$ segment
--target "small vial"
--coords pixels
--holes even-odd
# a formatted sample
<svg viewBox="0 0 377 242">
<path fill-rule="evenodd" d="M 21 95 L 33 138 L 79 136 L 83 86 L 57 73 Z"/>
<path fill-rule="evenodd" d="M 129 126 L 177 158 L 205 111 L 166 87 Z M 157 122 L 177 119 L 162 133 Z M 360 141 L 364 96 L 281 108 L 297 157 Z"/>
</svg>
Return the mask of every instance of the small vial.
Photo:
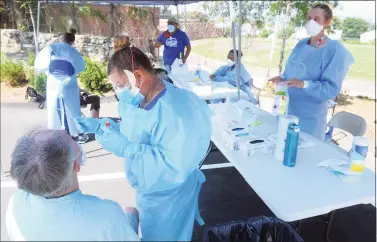
<svg viewBox="0 0 377 242">
<path fill-rule="evenodd" d="M 106 127 L 110 127 L 110 122 L 108 120 L 105 124 Z"/>
</svg>

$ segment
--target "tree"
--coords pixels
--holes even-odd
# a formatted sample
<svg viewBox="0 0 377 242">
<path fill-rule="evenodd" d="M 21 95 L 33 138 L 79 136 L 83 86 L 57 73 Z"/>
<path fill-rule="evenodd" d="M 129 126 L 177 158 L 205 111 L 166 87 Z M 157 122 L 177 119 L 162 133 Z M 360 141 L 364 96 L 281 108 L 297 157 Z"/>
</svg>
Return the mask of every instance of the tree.
<svg viewBox="0 0 377 242">
<path fill-rule="evenodd" d="M 375 30 L 376 28 L 376 27 L 375 23 L 371 24 L 370 23 L 369 30 Z"/>
<path fill-rule="evenodd" d="M 187 17 L 192 19 L 196 19 L 200 21 L 201 22 L 208 22 L 209 20 L 209 16 L 208 16 L 204 13 L 196 11 L 190 11 L 192 12 L 187 12 Z"/>
<path fill-rule="evenodd" d="M 307 22 L 307 15 L 312 6 L 316 3 L 326 3 L 331 6 L 335 7 L 339 4 L 337 0 L 333 1 L 313 1 L 309 0 L 301 1 L 294 1 L 290 0 L 288 1 L 281 0 L 270 3 L 269 8 L 272 16 L 282 15 L 286 17 L 286 20 L 283 26 L 288 26 L 288 22 L 292 23 L 296 26 L 300 26 L 302 23 Z M 280 58 L 279 65 L 279 75 L 282 70 L 282 64 L 284 60 L 285 48 L 286 40 L 288 36 L 288 32 L 286 27 L 285 27 L 283 31 L 282 45 Z"/>
<path fill-rule="evenodd" d="M 332 25 L 332 30 L 341 30 L 343 29 L 343 25 L 342 20 L 337 17 L 334 17 L 332 20 L 331 27 Z"/>
<path fill-rule="evenodd" d="M 268 10 L 269 3 L 266 1 L 243 1 L 242 2 L 242 21 L 241 19 L 242 24 L 248 23 L 259 28 L 264 28 L 264 14 L 263 16 L 264 10 Z M 218 19 L 221 18 L 230 18 L 231 16 L 232 6 L 235 13 L 235 19 L 232 19 L 236 22 L 239 22 L 238 17 L 239 10 L 238 9 L 238 1 L 209 1 L 203 3 L 203 8 L 209 13 L 208 15 Z"/>
<path fill-rule="evenodd" d="M 325 3 L 329 5 L 334 8 L 338 6 L 338 2 L 337 0 L 327 1 L 315 1 L 311 0 L 299 1 L 294 1 L 290 0 L 290 1 L 281 0 L 279 1 L 274 1 L 270 4 L 269 9 L 273 17 L 274 16 L 282 14 L 287 14 L 287 9 L 288 3 L 290 6 L 290 21 L 294 23 L 295 26 L 300 26 L 302 22 L 303 23 L 307 22 L 307 17 L 308 13 L 312 6 L 316 4 L 317 3 Z"/>
<path fill-rule="evenodd" d="M 343 23 L 343 38 L 344 40 L 355 39 L 359 39 L 361 34 L 367 31 L 368 31 L 369 27 L 370 27 L 369 23 L 364 20 L 360 18 L 345 18 L 344 22 Z"/>
</svg>

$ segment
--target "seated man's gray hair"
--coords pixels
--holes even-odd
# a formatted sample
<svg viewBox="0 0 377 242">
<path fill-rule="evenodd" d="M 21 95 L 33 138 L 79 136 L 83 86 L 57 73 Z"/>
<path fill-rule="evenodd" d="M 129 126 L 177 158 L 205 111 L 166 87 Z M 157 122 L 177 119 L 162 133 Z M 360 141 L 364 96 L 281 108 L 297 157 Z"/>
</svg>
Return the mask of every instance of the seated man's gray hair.
<svg viewBox="0 0 377 242">
<path fill-rule="evenodd" d="M 38 196 L 50 197 L 65 191 L 71 187 L 73 183 L 73 168 L 75 156 L 71 141 L 69 135 L 63 130 L 35 129 L 19 139 L 13 152 L 11 158 L 11 168 L 10 173 L 13 179 L 17 182 L 18 188 Z"/>
</svg>

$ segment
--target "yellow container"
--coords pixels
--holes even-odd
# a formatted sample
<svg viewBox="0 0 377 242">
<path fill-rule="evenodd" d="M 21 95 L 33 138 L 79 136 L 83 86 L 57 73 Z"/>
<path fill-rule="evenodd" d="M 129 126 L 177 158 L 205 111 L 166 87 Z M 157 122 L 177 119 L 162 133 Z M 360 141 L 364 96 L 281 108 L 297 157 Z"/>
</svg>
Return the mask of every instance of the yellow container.
<svg viewBox="0 0 377 242">
<path fill-rule="evenodd" d="M 350 171 L 359 172 L 363 172 L 365 167 L 364 162 L 363 160 L 356 160 L 352 161 L 350 169 L 352 170 Z"/>
</svg>

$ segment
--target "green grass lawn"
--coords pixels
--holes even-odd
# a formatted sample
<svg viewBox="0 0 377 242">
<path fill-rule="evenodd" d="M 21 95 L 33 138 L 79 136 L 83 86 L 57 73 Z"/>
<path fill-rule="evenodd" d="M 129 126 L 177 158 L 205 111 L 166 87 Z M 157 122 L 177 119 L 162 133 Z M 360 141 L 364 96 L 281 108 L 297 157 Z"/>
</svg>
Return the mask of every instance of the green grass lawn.
<svg viewBox="0 0 377 242">
<path fill-rule="evenodd" d="M 345 44 L 346 48 L 351 52 L 355 59 L 355 63 L 351 67 L 347 77 L 355 79 L 359 78 L 374 81 L 375 79 L 375 45 L 351 44 Z M 248 40 L 243 39 L 243 63 L 248 66 L 255 66 L 264 68 L 268 68 L 271 41 L 267 39 L 258 39 Z M 200 55 L 219 60 L 225 60 L 228 52 L 232 47 L 232 42 L 230 38 L 221 38 L 217 39 L 212 39 L 198 40 L 192 50 L 193 52 Z M 281 40 L 278 40 L 273 55 L 272 68 L 278 68 L 281 50 Z M 288 41 L 285 50 L 285 55 L 283 65 L 284 68 L 285 62 L 295 45 L 295 41 Z M 244 45 L 250 45 L 246 50 Z"/>
</svg>

